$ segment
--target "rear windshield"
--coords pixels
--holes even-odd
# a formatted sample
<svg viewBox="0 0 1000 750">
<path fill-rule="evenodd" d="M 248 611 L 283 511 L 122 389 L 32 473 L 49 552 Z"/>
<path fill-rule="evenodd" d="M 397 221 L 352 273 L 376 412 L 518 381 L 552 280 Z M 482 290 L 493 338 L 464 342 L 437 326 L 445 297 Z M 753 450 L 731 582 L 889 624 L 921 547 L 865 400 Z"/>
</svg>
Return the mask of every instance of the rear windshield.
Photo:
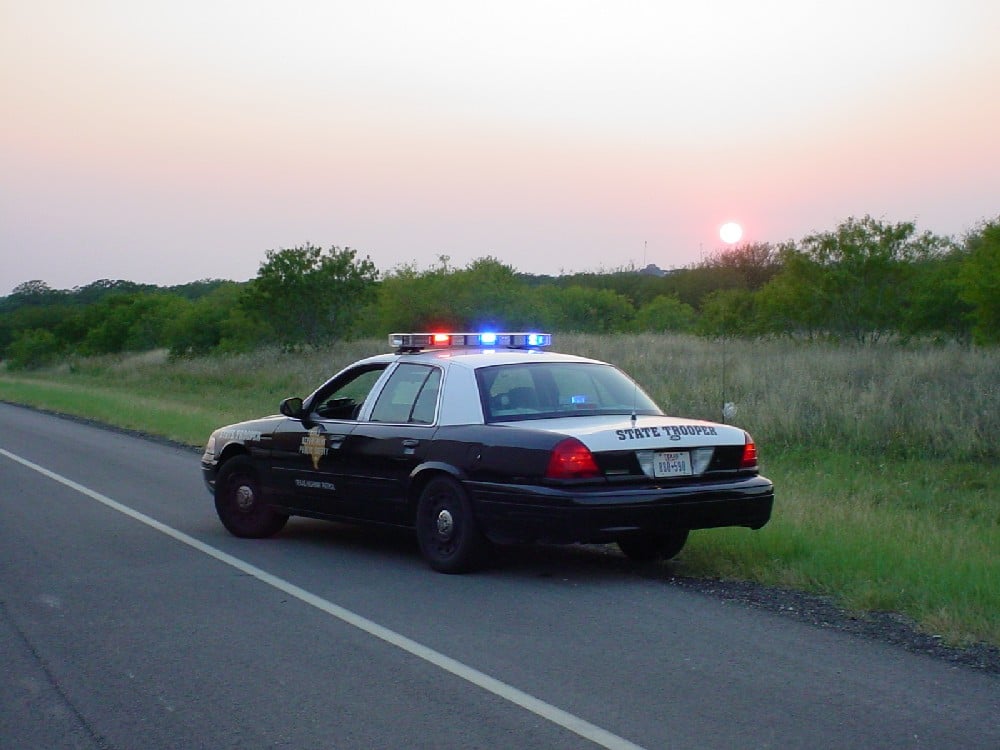
<svg viewBox="0 0 1000 750">
<path fill-rule="evenodd" d="M 634 382 L 613 366 L 604 364 L 567 362 L 563 363 L 531 363 L 499 365 L 478 369 L 476 373 L 482 403 L 487 422 L 500 422 L 530 419 L 617 414 L 661 415 L 660 409 Z"/>
</svg>

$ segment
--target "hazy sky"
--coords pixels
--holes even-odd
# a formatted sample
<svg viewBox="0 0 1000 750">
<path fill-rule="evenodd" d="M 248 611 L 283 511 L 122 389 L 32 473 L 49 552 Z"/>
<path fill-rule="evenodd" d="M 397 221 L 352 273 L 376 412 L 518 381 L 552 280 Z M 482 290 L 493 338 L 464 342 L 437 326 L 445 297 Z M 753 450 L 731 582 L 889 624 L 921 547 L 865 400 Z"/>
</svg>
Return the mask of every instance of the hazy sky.
<svg viewBox="0 0 1000 750">
<path fill-rule="evenodd" d="M 254 277 L 267 250 L 304 244 L 352 246 L 383 270 L 411 261 L 424 269 L 446 254 L 456 266 L 490 254 L 526 273 L 554 273 L 656 263 L 663 268 L 686 265 L 723 246 L 717 230 L 728 219 L 742 223 L 747 241 L 782 241 L 833 228 L 846 217 L 868 214 L 891 221 L 916 220 L 919 228 L 955 237 L 1000 214 L 1000 3 L 995 0 L 705 0 L 699 3 L 577 0 L 280 2 L 275 1 L 0 0 L 0 296 L 30 278 L 64 289 L 107 277 L 167 285 L 207 278 Z"/>
</svg>

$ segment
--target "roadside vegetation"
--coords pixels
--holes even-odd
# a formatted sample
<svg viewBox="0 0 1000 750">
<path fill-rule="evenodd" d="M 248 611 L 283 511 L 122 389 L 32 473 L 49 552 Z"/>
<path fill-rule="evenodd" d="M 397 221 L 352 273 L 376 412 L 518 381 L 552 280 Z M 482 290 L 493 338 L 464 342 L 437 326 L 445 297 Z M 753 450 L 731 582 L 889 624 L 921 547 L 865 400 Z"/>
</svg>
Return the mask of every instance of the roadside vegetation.
<svg viewBox="0 0 1000 750">
<path fill-rule="evenodd" d="M 669 413 L 718 420 L 723 397 L 737 406 L 734 421 L 752 432 L 761 449 L 763 470 L 777 485 L 774 519 L 763 530 L 727 529 L 696 532 L 674 565 L 679 575 L 739 578 L 827 594 L 852 610 L 896 610 L 914 619 L 921 628 L 955 644 L 986 642 L 1000 645 L 1000 448 L 992 437 L 1000 433 L 1000 350 L 953 345 L 904 347 L 893 344 L 802 343 L 785 339 L 721 341 L 680 334 L 607 335 L 558 335 L 555 349 L 584 353 L 614 362 L 635 376 Z M 74 358 L 41 371 L 0 373 L 0 399 L 75 414 L 199 446 L 218 425 L 275 412 L 282 397 L 305 394 L 336 370 L 362 356 L 388 349 L 384 338 L 355 340 L 291 353 L 273 345 L 251 352 L 172 359 L 164 349 L 143 354 Z"/>
<path fill-rule="evenodd" d="M 902 343 L 933 341 L 990 346 L 1000 343 L 1000 216 L 955 239 L 918 231 L 913 222 L 891 223 L 865 217 L 846 220 L 834 229 L 777 245 L 752 243 L 717 253 L 690 267 L 665 271 L 654 266 L 552 277 L 523 274 L 491 257 L 480 258 L 461 268 L 453 268 L 444 255 L 429 269 L 406 265 L 382 272 L 351 248 L 305 246 L 268 250 L 255 278 L 243 283 L 207 279 L 167 289 L 105 279 L 71 290 L 53 290 L 42 280 L 25 281 L 0 300 L 0 356 L 12 371 L 43 367 L 71 357 L 166 349 L 175 357 L 254 351 L 265 343 L 288 349 L 325 346 L 335 341 L 381 337 L 394 330 L 477 329 L 483 326 L 588 333 L 689 333 L 712 338 L 779 337 L 864 344 L 890 340 Z"/>
</svg>

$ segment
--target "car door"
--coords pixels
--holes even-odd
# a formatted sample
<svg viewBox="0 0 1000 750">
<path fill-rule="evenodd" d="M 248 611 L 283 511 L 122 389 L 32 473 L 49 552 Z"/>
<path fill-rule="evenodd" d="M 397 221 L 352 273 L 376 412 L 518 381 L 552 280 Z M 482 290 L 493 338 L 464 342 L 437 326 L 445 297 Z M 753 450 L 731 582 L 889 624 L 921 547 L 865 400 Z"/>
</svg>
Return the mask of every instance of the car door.
<svg viewBox="0 0 1000 750">
<path fill-rule="evenodd" d="M 272 475 L 274 484 L 282 503 L 288 507 L 305 513 L 335 517 L 358 515 L 349 495 L 345 490 L 343 451 L 344 442 L 358 424 L 358 416 L 365 401 L 385 369 L 386 362 L 361 366 L 345 371 L 327 383 L 305 402 L 301 418 L 288 418 L 275 433 L 272 454 Z"/>
<path fill-rule="evenodd" d="M 388 376 L 367 419 L 358 423 L 343 442 L 342 453 L 346 475 L 346 490 L 350 495 L 352 504 L 366 519 L 389 523 L 408 523 L 407 496 L 410 473 L 426 457 L 435 429 L 439 397 L 443 373 L 438 365 L 419 363 L 401 363 Z"/>
</svg>

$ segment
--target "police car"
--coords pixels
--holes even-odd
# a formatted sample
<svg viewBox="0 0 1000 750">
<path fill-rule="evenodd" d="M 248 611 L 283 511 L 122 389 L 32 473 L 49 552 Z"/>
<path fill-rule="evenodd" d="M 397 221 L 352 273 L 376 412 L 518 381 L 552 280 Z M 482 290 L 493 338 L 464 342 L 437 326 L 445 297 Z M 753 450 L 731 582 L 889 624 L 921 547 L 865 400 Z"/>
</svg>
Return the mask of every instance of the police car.
<svg viewBox="0 0 1000 750">
<path fill-rule="evenodd" d="M 333 376 L 308 397 L 284 399 L 277 415 L 220 428 L 210 436 L 202 460 L 202 471 L 222 524 L 237 537 L 268 537 L 281 530 L 290 516 L 413 527 L 422 553 L 432 569 L 448 573 L 464 572 L 483 562 L 491 543 L 616 543 L 627 556 L 639 560 L 674 557 L 694 529 L 728 526 L 759 528 L 769 521 L 773 500 L 773 483 L 759 474 L 756 446 L 749 434 L 734 426 L 668 416 L 623 372 L 602 361 L 548 351 L 549 333 L 402 333 L 389 336 L 391 352 L 361 360 Z"/>
</svg>

